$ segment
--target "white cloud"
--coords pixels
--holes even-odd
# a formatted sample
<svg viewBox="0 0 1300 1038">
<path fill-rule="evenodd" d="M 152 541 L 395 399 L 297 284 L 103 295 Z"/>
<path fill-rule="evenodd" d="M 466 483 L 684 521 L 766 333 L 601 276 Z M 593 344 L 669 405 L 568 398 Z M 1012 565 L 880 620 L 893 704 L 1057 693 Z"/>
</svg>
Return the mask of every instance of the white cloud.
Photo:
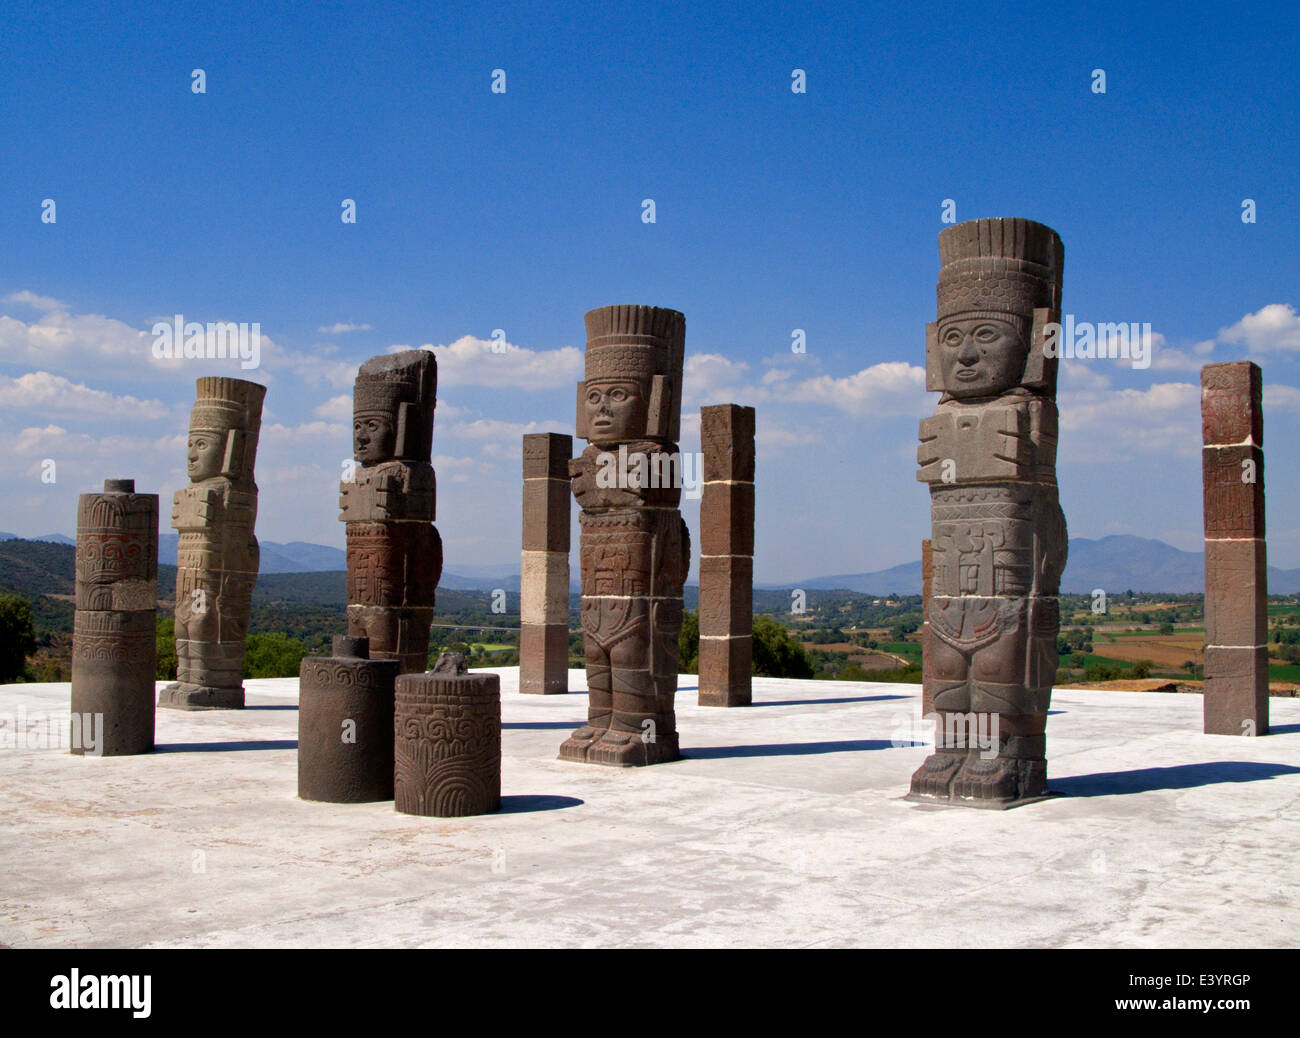
<svg viewBox="0 0 1300 1038">
<path fill-rule="evenodd" d="M 1264 383 L 1263 390 L 1263 403 L 1266 408 L 1274 408 L 1291 412 L 1300 412 L 1300 388 L 1283 385 Z"/>
<path fill-rule="evenodd" d="M 877 364 L 840 379 L 825 375 L 806 380 L 793 388 L 786 399 L 805 402 L 826 403 L 848 413 L 858 415 L 923 415 L 931 409 L 932 403 L 925 394 L 925 369 L 900 361 Z"/>
<path fill-rule="evenodd" d="M 441 430 L 442 435 L 454 438 L 510 443 L 515 450 L 522 450 L 521 437 L 526 434 L 544 432 L 558 432 L 572 434 L 573 425 L 550 420 L 516 423 L 493 419 L 477 419 L 472 422 L 453 424 Z"/>
<path fill-rule="evenodd" d="M 1132 459 L 1135 454 L 1156 454 L 1168 456 L 1200 455 L 1200 384 L 1177 382 L 1156 384 L 1144 389 L 1087 389 L 1060 393 L 1060 451 L 1063 460 L 1090 462 L 1114 462 Z"/>
<path fill-rule="evenodd" d="M 168 416 L 172 411 L 159 400 L 143 400 L 127 395 L 118 395 L 91 388 L 81 383 L 74 383 L 61 376 L 38 370 L 15 378 L 0 375 L 0 406 L 12 410 L 74 415 L 83 418 L 122 418 L 155 419 Z"/>
<path fill-rule="evenodd" d="M 566 346 L 553 350 L 534 350 L 513 345 L 507 342 L 499 343 L 466 335 L 447 345 L 424 344 L 419 348 L 433 351 L 437 361 L 440 392 L 442 388 L 470 385 L 528 390 L 552 389 L 575 384 L 583 377 L 583 352 L 579 348 Z M 387 352 L 398 352 L 412 348 L 406 345 L 392 345 Z"/>
<path fill-rule="evenodd" d="M 1290 304 L 1273 303 L 1265 306 L 1253 314 L 1248 314 L 1235 324 L 1219 331 L 1218 342 L 1232 344 L 1244 344 L 1251 353 L 1263 353 L 1277 351 L 1300 350 L 1300 316 Z"/>
<path fill-rule="evenodd" d="M 318 327 L 318 332 L 325 334 L 337 335 L 355 331 L 371 330 L 372 326 L 368 324 L 336 323 L 331 325 Z"/>
<path fill-rule="evenodd" d="M 350 422 L 353 414 L 353 397 L 348 394 L 340 394 L 329 399 L 315 408 L 312 413 L 322 418 L 331 419 L 337 422 Z"/>
<path fill-rule="evenodd" d="M 41 296 L 28 290 L 22 290 L 10 294 L 4 298 L 3 302 L 27 306 L 41 311 L 68 310 L 68 305 L 51 297 Z"/>
</svg>

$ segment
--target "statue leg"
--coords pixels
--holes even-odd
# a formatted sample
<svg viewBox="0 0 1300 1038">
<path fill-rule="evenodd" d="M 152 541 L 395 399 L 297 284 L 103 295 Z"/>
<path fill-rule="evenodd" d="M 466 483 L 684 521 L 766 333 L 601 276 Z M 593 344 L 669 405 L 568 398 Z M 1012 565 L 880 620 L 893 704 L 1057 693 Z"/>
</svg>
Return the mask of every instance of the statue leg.
<svg viewBox="0 0 1300 1038">
<path fill-rule="evenodd" d="M 970 747 L 953 737 L 958 730 L 957 719 L 966 715 L 970 708 L 969 660 L 967 656 L 934 634 L 932 629 L 924 665 L 923 679 L 932 698 L 936 719 L 935 750 L 913 774 L 909 795 L 913 797 L 949 799 L 953 779 L 966 759 Z"/>
<path fill-rule="evenodd" d="M 607 611 L 599 599 L 584 599 L 581 609 L 586 675 L 589 698 L 588 718 L 586 723 L 573 732 L 560 748 L 559 760 L 587 761 L 591 747 L 609 728 L 612 715 L 611 668 L 610 653 L 600 637 L 602 618 Z"/>
</svg>

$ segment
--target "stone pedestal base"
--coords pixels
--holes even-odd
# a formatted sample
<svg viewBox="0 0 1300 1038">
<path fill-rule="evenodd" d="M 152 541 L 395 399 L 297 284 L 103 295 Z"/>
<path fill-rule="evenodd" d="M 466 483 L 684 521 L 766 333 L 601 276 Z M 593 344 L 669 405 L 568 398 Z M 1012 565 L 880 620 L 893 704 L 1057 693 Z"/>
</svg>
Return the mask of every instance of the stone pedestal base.
<svg viewBox="0 0 1300 1038">
<path fill-rule="evenodd" d="M 500 808 L 501 754 L 500 680 L 496 674 L 455 674 L 427 672 L 401 675 L 396 680 L 395 715 L 395 809 L 402 813 L 438 817 L 459 817 L 494 812 Z"/>
<path fill-rule="evenodd" d="M 186 710 L 241 709 L 245 708 L 245 694 L 243 686 L 236 688 L 219 688 L 178 682 L 165 687 L 159 694 L 157 705 L 162 708 Z"/>
</svg>

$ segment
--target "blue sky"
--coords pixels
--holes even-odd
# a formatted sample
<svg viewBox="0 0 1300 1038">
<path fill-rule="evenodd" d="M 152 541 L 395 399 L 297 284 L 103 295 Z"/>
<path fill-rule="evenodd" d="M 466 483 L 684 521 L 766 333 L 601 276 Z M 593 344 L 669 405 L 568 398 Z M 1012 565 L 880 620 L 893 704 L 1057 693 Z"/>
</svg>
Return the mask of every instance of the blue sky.
<svg viewBox="0 0 1300 1038">
<path fill-rule="evenodd" d="M 1074 536 L 1137 533 L 1195 550 L 1200 536 L 1198 365 L 1250 357 L 1264 367 L 1270 562 L 1300 567 L 1300 493 L 1294 485 L 1300 390 L 1296 12 L 1293 4 L 1259 4 L 1246 15 L 1212 5 L 998 5 L 995 16 L 964 3 L 874 12 L 843 4 L 460 5 L 122 4 L 6 5 L 0 15 L 7 51 L 0 89 L 0 432 L 13 445 L 0 462 L 0 529 L 28 535 L 74 531 L 75 495 L 116 474 L 169 497 L 184 481 L 183 432 L 197 374 L 240 374 L 229 364 L 153 360 L 149 330 L 158 317 L 260 322 L 264 363 L 251 377 L 270 386 L 258 472 L 261 538 L 342 544 L 335 488 L 350 447 L 348 395 L 357 364 L 397 345 L 432 347 L 440 358 L 440 400 L 434 445 L 447 567 L 507 564 L 519 557 L 519 435 L 571 428 L 585 310 L 617 301 L 673 306 L 687 314 L 686 450 L 696 448 L 700 404 L 735 401 L 759 408 L 757 580 L 774 581 L 881 568 L 915 558 L 928 526 L 928 495 L 914 478 L 916 422 L 934 407 L 922 384 L 924 323 L 933 319 L 942 200 L 954 199 L 958 218 L 1022 215 L 1054 226 L 1066 244 L 1064 307 L 1080 321 L 1149 321 L 1159 347 L 1149 370 L 1094 359 L 1062 367 L 1061 498 Z M 790 353 L 792 329 L 806 330 L 807 354 Z M 493 355 L 486 342 L 501 328 L 511 349 Z M 340 222 L 342 199 L 356 200 L 357 223 Z M 807 93 L 790 91 L 793 69 L 806 70 Z M 1257 223 L 1241 222 L 1244 198 L 1256 200 Z M 57 461 L 56 483 L 40 482 L 44 459 Z M 205 70 L 207 93 L 191 92 L 193 68 Z M 493 69 L 505 70 L 506 93 L 490 92 Z M 56 200 L 57 222 L 40 221 L 45 198 Z M 1092 92 L 1094 68 L 1106 70 L 1106 94 Z M 656 223 L 641 222 L 644 198 L 655 199 Z"/>
</svg>

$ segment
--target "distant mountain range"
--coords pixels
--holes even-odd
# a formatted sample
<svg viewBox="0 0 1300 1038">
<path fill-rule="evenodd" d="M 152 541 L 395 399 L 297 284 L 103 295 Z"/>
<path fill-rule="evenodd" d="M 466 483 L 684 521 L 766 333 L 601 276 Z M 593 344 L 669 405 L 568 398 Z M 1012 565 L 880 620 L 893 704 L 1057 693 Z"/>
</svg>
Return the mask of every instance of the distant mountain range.
<svg viewBox="0 0 1300 1038">
<path fill-rule="evenodd" d="M 1099 539 L 1070 538 L 1067 566 L 1062 578 L 1062 592 L 1086 594 L 1099 587 L 1113 593 L 1126 590 L 1173 593 L 1204 593 L 1204 553 L 1183 551 L 1158 540 L 1128 535 L 1114 535 Z M 914 562 L 871 573 L 843 574 L 812 578 L 794 586 L 806 589 L 842 589 L 880 596 L 891 594 L 918 594 L 921 590 L 921 562 Z M 1270 566 L 1268 570 L 1268 590 L 1276 595 L 1300 592 L 1300 569 L 1282 569 Z"/>
<path fill-rule="evenodd" d="M 1085 594 L 1099 587 L 1114 592 L 1129 590 L 1148 592 L 1197 593 L 1204 592 L 1204 560 L 1203 553 L 1183 551 L 1161 541 L 1129 535 L 1115 535 L 1099 539 L 1071 538 L 1068 563 L 1062 579 L 1062 591 Z M 846 590 L 879 596 L 921 593 L 921 565 L 919 560 L 879 571 L 814 577 L 795 584 L 760 584 L 757 589 L 774 590 L 796 586 L 808 590 Z M 261 574 L 338 572 L 346 569 L 346 552 L 337 548 L 303 542 L 261 542 Z M 444 572 L 438 586 L 452 590 L 491 590 L 499 587 L 516 594 L 520 585 L 518 567 L 503 566 L 459 566 L 459 572 Z M 1268 567 L 1268 591 L 1277 594 L 1300 593 L 1300 570 Z M 175 564 L 178 537 L 174 534 L 160 535 L 160 562 Z M 75 544 L 73 539 L 60 534 L 50 534 L 28 540 L 67 545 Z M 13 534 L 0 532 L 0 541 L 19 539 Z"/>
</svg>

